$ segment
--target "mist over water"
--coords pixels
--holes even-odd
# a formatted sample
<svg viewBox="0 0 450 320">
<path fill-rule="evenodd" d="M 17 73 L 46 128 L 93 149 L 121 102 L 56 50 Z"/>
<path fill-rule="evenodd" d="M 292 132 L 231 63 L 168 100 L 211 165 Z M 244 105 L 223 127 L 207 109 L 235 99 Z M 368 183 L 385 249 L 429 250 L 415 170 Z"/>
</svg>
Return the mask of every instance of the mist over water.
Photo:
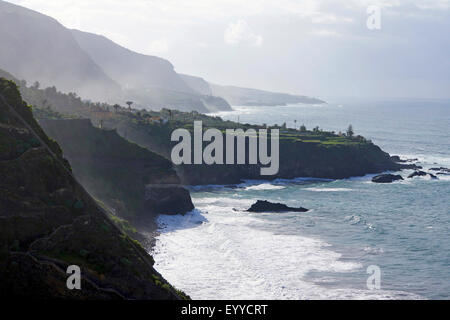
<svg viewBox="0 0 450 320">
<path fill-rule="evenodd" d="M 302 179 L 266 181 L 249 181 L 234 188 L 208 187 L 192 188 L 192 194 L 197 210 L 185 216 L 160 216 L 160 232 L 154 254 L 157 270 L 173 284 L 194 298 L 229 299 L 319 299 L 369 298 L 378 299 L 425 298 L 450 299 L 450 176 L 441 175 L 437 181 L 423 176 L 406 180 L 409 170 L 399 173 L 406 177 L 404 181 L 388 184 L 375 184 L 370 181 L 372 175 L 341 180 Z M 289 128 L 305 124 L 309 130 L 317 125 L 325 130 L 344 131 L 351 122 L 356 133 L 366 137 L 389 153 L 411 158 L 418 158 L 425 171 L 431 167 L 450 166 L 450 101 L 399 101 L 341 101 L 320 106 L 301 105 L 273 107 L 234 107 L 235 111 L 219 114 L 222 118 L 248 123 L 281 124 L 286 121 Z M 259 198 L 312 209 L 305 213 L 289 213 L 255 214 L 244 211 Z M 368 290 L 366 286 L 368 265 L 378 265 L 381 269 L 381 290 Z"/>
</svg>

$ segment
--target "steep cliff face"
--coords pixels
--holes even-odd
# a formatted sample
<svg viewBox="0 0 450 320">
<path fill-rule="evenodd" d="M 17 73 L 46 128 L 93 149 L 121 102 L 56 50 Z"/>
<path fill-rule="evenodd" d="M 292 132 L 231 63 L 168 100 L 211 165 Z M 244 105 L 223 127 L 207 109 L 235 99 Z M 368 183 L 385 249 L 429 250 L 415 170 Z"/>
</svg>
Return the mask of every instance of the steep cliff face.
<svg viewBox="0 0 450 320">
<path fill-rule="evenodd" d="M 73 177 L 69 163 L 62 158 L 62 153 L 57 143 L 48 138 L 34 119 L 30 108 L 23 101 L 14 83 L 0 78 L 0 263 L 0 297 L 10 297 L 97 299 L 177 299 L 185 297 L 182 293 L 178 292 L 153 269 L 153 260 L 142 247 L 124 234 L 108 218 L 108 213 L 99 207 L 96 202 Z M 81 290 L 69 290 L 66 285 L 67 277 L 66 270 L 69 265 L 78 265 L 81 270 Z"/>
<path fill-rule="evenodd" d="M 261 165 L 181 165 L 178 172 L 183 183 L 190 185 L 215 184 L 232 184 L 239 183 L 246 179 L 269 180 L 278 178 L 291 179 L 298 177 L 308 177 L 332 179 L 341 179 L 389 170 L 400 170 L 403 166 L 390 160 L 390 156 L 375 145 L 367 143 L 361 143 L 326 146 L 319 143 L 301 142 L 280 142 L 279 172 L 272 176 L 265 176 L 260 174 Z"/>
<path fill-rule="evenodd" d="M 58 142 L 62 149 L 65 157 L 70 161 L 75 176 L 89 192 L 115 211 L 119 216 L 132 221 L 154 214 L 183 214 L 194 208 L 188 191 L 179 186 L 180 181 L 170 162 L 161 156 L 126 140 L 117 134 L 115 130 L 104 130 L 92 126 L 91 121 L 87 119 L 76 119 L 72 120 L 40 120 L 41 125 L 47 134 Z"/>
<path fill-rule="evenodd" d="M 260 176 L 260 165 L 205 165 L 185 165 L 175 166 L 183 184 L 190 185 L 213 184 L 229 184 L 238 183 L 245 179 L 262 179 L 267 180 L 278 178 L 313 177 L 320 178 L 339 179 L 391 170 L 400 170 L 406 166 L 394 162 L 387 153 L 374 144 L 361 137 L 343 137 L 332 133 L 322 132 L 302 132 L 292 129 L 280 129 L 279 160 L 279 170 L 277 174 L 270 176 Z M 204 115 L 188 115 L 180 113 L 173 113 L 174 120 L 163 126 L 153 126 L 125 121 L 117 121 L 111 120 L 107 125 L 116 128 L 119 134 L 123 135 L 126 133 L 128 139 L 170 159 L 172 148 L 178 142 L 171 142 L 171 133 L 176 129 L 181 127 L 191 131 L 193 137 L 192 127 L 193 121 L 202 120 L 204 130 L 210 127 L 219 129 L 223 132 L 227 129 L 240 128 L 244 130 L 253 129 L 257 130 L 263 128 L 260 126 L 244 125 Z M 223 153 L 225 158 L 228 151 L 224 149 Z M 203 148 L 210 143 L 204 142 Z"/>
</svg>

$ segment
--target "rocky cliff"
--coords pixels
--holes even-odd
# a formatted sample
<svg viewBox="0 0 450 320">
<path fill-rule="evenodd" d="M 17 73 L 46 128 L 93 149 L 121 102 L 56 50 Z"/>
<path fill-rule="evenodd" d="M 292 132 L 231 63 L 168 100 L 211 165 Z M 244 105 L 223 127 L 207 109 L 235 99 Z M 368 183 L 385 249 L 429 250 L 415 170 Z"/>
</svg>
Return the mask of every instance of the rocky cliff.
<svg viewBox="0 0 450 320">
<path fill-rule="evenodd" d="M 339 179 L 392 170 L 398 170 L 408 166 L 392 160 L 389 155 L 374 144 L 361 137 L 347 137 L 328 132 L 298 131 L 300 130 L 278 128 L 280 132 L 279 161 L 279 172 L 272 176 L 260 176 L 260 165 L 185 165 L 175 166 L 183 184 L 190 185 L 213 184 L 230 184 L 239 183 L 244 179 L 265 179 L 308 177 Z M 198 114 L 189 114 L 172 112 L 173 120 L 166 125 L 149 125 L 142 121 L 131 121 L 124 118 L 119 121 L 115 119 L 105 120 L 105 125 L 116 128 L 118 133 L 139 144 L 170 159 L 172 147 L 178 142 L 170 142 L 171 133 L 178 128 L 184 128 L 190 131 L 192 136 L 193 122 L 202 120 L 204 131 L 208 128 L 217 128 L 223 132 L 227 129 L 242 128 L 243 130 L 252 129 L 258 130 L 264 127 L 224 121 L 219 118 Z M 210 142 L 204 142 L 204 147 Z"/>
<path fill-rule="evenodd" d="M 298 177 L 308 177 L 332 179 L 341 179 L 389 170 L 399 170 L 403 166 L 390 160 L 390 156 L 375 145 L 370 143 L 353 143 L 329 145 L 316 142 L 288 141 L 281 140 L 280 144 L 279 171 L 276 175 L 270 176 L 260 175 L 260 165 L 182 165 L 177 169 L 183 183 L 189 185 L 214 184 L 231 184 L 240 183 L 243 179 L 270 180 L 278 178 L 291 179 Z"/>
<path fill-rule="evenodd" d="M 75 176 L 89 192 L 116 212 L 116 214 L 130 221 L 147 217 L 152 214 L 183 214 L 194 208 L 188 191 L 180 186 L 180 180 L 173 169 L 170 161 L 148 150 L 126 140 L 117 134 L 115 130 L 105 130 L 92 126 L 90 119 L 73 119 L 71 120 L 40 120 L 41 126 L 50 137 L 56 140 L 61 147 L 64 155 L 70 161 Z"/>
<path fill-rule="evenodd" d="M 15 84 L 0 78 L 0 296 L 5 297 L 96 299 L 179 299 L 185 297 L 182 293 L 177 291 L 160 276 L 153 268 L 153 260 L 140 245 L 121 232 L 116 225 L 109 220 L 108 215 L 74 178 L 69 163 L 63 159 L 62 152 L 57 143 L 48 138 L 34 119 L 30 108 L 23 102 Z M 66 285 L 68 275 L 66 271 L 69 265 L 78 265 L 81 270 L 81 290 L 69 290 Z"/>
</svg>

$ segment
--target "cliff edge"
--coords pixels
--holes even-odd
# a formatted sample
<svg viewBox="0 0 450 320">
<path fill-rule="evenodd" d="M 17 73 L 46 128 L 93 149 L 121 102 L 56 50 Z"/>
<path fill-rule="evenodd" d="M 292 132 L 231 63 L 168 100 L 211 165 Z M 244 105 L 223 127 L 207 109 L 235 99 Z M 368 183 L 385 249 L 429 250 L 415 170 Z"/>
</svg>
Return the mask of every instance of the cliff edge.
<svg viewBox="0 0 450 320">
<path fill-rule="evenodd" d="M 20 297 L 41 298 L 100 299 L 177 299 L 186 298 L 183 293 L 176 290 L 159 275 L 153 267 L 153 260 L 139 244 L 128 237 L 108 218 L 108 212 L 98 206 L 96 202 L 72 176 L 70 164 L 62 158 L 62 153 L 57 143 L 48 138 L 34 119 L 31 110 L 22 100 L 15 83 L 0 78 L 0 280 L 0 295 L 9 298 Z M 66 270 L 69 265 L 78 265 L 81 270 L 81 289 L 68 290 L 66 283 L 68 276 Z"/>
</svg>

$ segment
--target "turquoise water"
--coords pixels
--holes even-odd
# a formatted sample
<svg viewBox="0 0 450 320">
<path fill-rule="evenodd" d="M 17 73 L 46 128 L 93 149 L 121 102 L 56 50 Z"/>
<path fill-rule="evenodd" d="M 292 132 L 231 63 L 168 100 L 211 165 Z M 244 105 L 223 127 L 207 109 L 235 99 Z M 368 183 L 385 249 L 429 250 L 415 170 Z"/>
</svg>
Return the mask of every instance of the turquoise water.
<svg viewBox="0 0 450 320">
<path fill-rule="evenodd" d="M 234 188 L 206 187 L 193 189 L 192 195 L 197 210 L 183 217 L 160 216 L 161 231 L 155 250 L 156 267 L 169 281 L 195 298 L 204 299 L 208 298 L 327 299 L 351 298 L 390 299 L 413 298 L 450 299 L 450 176 L 440 176 L 440 180 L 418 177 L 391 184 L 374 184 L 369 176 L 331 181 L 309 179 L 277 180 L 273 182 L 249 181 Z M 357 133 L 369 138 L 387 152 L 411 158 L 418 158 L 425 169 L 438 166 L 450 167 L 450 103 L 446 101 L 378 101 L 368 102 L 339 100 L 323 106 L 235 107 L 235 111 L 219 114 L 222 118 L 251 123 L 286 124 L 293 127 L 304 123 L 309 129 L 317 125 L 326 130 L 343 131 L 351 123 Z M 306 213 L 251 214 L 244 211 L 257 199 L 264 199 L 312 209 Z M 381 271 L 381 290 L 369 290 L 366 285 L 367 275 L 366 270 L 369 265 L 378 265 Z M 404 177 L 412 171 L 402 171 Z"/>
</svg>

